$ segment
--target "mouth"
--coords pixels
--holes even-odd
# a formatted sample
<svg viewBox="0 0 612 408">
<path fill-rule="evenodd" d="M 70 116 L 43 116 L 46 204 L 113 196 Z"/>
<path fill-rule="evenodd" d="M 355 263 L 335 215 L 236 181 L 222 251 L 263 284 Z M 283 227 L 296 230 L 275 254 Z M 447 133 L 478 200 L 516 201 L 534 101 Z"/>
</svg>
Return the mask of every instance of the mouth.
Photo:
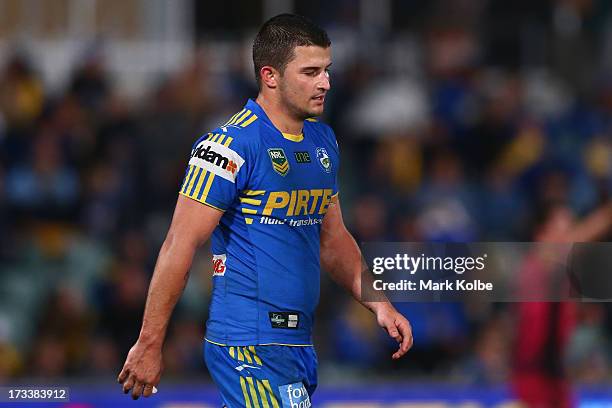
<svg viewBox="0 0 612 408">
<path fill-rule="evenodd" d="M 315 101 L 319 103 L 323 103 L 325 98 L 325 94 L 321 94 L 323 95 L 319 95 L 312 98 Z"/>
</svg>

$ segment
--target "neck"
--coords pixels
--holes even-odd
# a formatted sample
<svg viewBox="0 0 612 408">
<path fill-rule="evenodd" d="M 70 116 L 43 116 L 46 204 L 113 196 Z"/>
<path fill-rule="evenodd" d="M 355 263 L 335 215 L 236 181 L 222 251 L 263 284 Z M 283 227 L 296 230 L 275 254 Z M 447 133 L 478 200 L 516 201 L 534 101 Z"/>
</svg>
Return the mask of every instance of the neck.
<svg viewBox="0 0 612 408">
<path fill-rule="evenodd" d="M 258 104 L 264 111 L 275 127 L 283 133 L 287 133 L 295 135 L 301 134 L 303 129 L 303 121 L 290 113 L 286 106 L 281 103 L 279 99 L 269 95 L 265 95 L 260 92 L 256 100 Z"/>
</svg>

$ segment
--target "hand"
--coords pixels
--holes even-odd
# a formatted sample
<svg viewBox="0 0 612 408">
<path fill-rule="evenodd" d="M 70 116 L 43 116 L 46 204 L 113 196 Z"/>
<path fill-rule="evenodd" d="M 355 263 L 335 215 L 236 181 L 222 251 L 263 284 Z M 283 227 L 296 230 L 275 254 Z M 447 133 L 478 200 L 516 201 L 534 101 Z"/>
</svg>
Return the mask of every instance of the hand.
<svg viewBox="0 0 612 408">
<path fill-rule="evenodd" d="M 392 358 L 396 360 L 402 357 L 413 346 L 413 338 L 411 326 L 407 319 L 395 309 L 392 305 L 388 304 L 379 308 L 376 312 L 377 321 L 380 326 L 385 329 L 389 336 L 396 340 L 400 345 L 398 351 L 393 354 Z"/>
<path fill-rule="evenodd" d="M 132 398 L 136 400 L 141 394 L 145 397 L 149 397 L 153 392 L 153 387 L 158 385 L 161 377 L 162 365 L 162 358 L 161 347 L 147 345 L 139 340 L 130 350 L 127 357 L 122 370 L 118 377 L 118 382 L 123 385 L 123 390 L 126 394 L 132 389 Z"/>
</svg>

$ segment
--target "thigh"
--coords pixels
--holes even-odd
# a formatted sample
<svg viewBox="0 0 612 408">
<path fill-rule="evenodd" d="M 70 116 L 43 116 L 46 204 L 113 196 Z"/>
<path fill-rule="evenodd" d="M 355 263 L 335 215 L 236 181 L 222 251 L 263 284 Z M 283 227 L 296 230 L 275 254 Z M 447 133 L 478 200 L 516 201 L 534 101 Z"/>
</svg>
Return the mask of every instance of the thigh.
<svg viewBox="0 0 612 408">
<path fill-rule="evenodd" d="M 314 347 L 284 346 L 256 346 L 256 350 L 266 368 L 265 372 L 269 379 L 271 389 L 282 408 L 306 408 L 311 406 L 312 396 L 317 386 L 317 359 Z"/>
<path fill-rule="evenodd" d="M 205 359 L 210 373 L 221 393 L 223 399 L 228 408 L 242 407 L 253 408 L 306 408 L 311 406 L 310 398 L 316 387 L 316 355 L 312 347 L 266 346 L 221 346 L 205 342 Z"/>
</svg>

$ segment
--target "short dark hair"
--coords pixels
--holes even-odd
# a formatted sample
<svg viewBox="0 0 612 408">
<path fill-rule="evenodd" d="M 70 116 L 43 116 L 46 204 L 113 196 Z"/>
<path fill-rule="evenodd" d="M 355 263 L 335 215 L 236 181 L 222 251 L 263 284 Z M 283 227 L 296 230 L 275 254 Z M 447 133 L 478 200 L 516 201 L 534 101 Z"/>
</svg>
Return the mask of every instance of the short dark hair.
<svg viewBox="0 0 612 408">
<path fill-rule="evenodd" d="M 282 74 L 287 65 L 294 57 L 294 49 L 298 46 L 319 46 L 325 48 L 330 46 L 331 42 L 326 32 L 309 19 L 300 15 L 290 14 L 280 14 L 270 19 L 263 24 L 255 38 L 253 45 L 253 58 L 255 75 L 259 87 L 261 84 L 260 71 L 262 67 L 267 65 L 275 68 Z"/>
</svg>

